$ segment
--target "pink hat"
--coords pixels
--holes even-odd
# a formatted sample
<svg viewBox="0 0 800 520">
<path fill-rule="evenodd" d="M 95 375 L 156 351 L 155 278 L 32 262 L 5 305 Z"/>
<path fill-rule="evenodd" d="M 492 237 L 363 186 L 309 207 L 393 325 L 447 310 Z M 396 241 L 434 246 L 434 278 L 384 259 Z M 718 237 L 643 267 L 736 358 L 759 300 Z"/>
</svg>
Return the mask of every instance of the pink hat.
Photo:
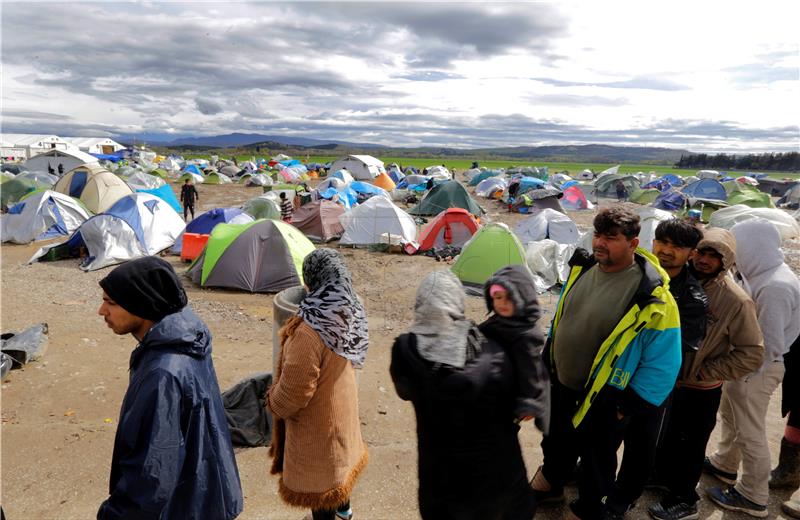
<svg viewBox="0 0 800 520">
<path fill-rule="evenodd" d="M 498 284 L 492 284 L 489 289 L 489 295 L 493 297 L 496 294 L 500 292 L 506 292 L 506 289 L 502 286 Z"/>
</svg>

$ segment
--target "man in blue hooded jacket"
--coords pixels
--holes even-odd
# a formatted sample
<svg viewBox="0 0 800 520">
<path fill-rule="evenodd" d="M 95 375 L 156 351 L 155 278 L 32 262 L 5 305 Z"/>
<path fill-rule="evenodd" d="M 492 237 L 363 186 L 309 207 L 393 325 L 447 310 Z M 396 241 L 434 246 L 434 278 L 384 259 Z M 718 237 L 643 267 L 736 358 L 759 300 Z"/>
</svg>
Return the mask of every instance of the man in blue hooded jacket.
<svg viewBox="0 0 800 520">
<path fill-rule="evenodd" d="M 227 520 L 235 518 L 242 511 L 243 501 L 239 476 L 211 354 L 211 334 L 201 319 L 188 307 L 185 292 L 171 265 L 158 257 L 147 257 L 122 264 L 99 282 L 103 290 L 103 302 L 98 311 L 116 335 L 132 334 L 139 344 L 130 357 L 130 381 L 122 406 L 114 446 L 108 499 L 101 505 L 97 515 L 98 520 L 137 519 L 188 519 Z"/>
</svg>

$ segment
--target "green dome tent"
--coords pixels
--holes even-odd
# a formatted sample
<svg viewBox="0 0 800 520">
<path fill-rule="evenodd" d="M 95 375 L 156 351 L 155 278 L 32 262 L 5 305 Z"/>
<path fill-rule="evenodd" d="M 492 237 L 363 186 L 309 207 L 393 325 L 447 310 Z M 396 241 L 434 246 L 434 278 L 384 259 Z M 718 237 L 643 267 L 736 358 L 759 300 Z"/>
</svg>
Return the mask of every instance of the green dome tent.
<svg viewBox="0 0 800 520">
<path fill-rule="evenodd" d="M 741 191 L 732 191 L 728 196 L 728 204 L 731 205 L 742 204 L 754 208 L 774 208 L 775 206 L 769 194 L 758 191 L 743 190 Z"/>
<path fill-rule="evenodd" d="M 276 293 L 287 288 L 303 284 L 302 271 L 303 259 L 316 248 L 300 231 L 288 224 L 272 220 L 259 220 L 245 224 L 218 224 L 213 230 L 203 251 L 185 274 L 201 287 L 222 287 L 261 293 Z"/>
<path fill-rule="evenodd" d="M 464 187 L 458 181 L 452 180 L 435 186 L 422 200 L 418 205 L 408 211 L 408 214 L 420 216 L 434 216 L 449 208 L 461 208 L 466 210 L 473 215 L 478 217 L 484 214 L 484 210 L 471 198 Z"/>
<path fill-rule="evenodd" d="M 480 228 L 464 246 L 451 269 L 465 286 L 481 287 L 492 274 L 502 267 L 515 264 L 526 265 L 524 248 L 518 238 L 504 223 L 491 223 Z"/>
<path fill-rule="evenodd" d="M 266 194 L 249 200 L 242 206 L 242 210 L 256 219 L 262 219 L 281 220 L 280 204 Z"/>
</svg>

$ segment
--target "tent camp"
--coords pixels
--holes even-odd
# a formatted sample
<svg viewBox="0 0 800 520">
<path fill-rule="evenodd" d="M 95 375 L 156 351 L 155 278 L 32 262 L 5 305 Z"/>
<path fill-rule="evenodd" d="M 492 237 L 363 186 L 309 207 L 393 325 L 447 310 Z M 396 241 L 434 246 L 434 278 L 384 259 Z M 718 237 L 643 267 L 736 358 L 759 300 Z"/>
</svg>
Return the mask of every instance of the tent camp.
<svg viewBox="0 0 800 520">
<path fill-rule="evenodd" d="M 508 184 L 506 180 L 502 177 L 491 177 L 483 180 L 476 186 L 475 191 L 476 196 L 479 196 L 489 198 L 500 198 L 507 188 Z"/>
<path fill-rule="evenodd" d="M 175 194 L 169 185 L 165 185 L 152 189 L 137 189 L 136 192 L 151 194 L 157 196 L 169 204 L 178 214 L 182 214 L 183 209 Z"/>
<path fill-rule="evenodd" d="M 524 248 L 517 237 L 504 223 L 492 223 L 484 226 L 466 243 L 451 269 L 466 287 L 481 288 L 487 279 L 500 268 L 509 265 L 526 265 Z"/>
<path fill-rule="evenodd" d="M 51 189 L 55 181 L 51 182 L 49 178 L 41 179 L 40 176 L 43 177 L 55 178 L 55 176 L 39 173 L 27 172 L 18 175 L 0 185 L 0 207 L 4 210 L 21 200 L 25 196 L 38 190 Z"/>
<path fill-rule="evenodd" d="M 447 181 L 453 178 L 451 173 L 445 166 L 441 165 L 433 165 L 435 166 L 430 166 L 424 169 L 428 172 L 425 174 L 432 178 L 436 181 Z"/>
<path fill-rule="evenodd" d="M 384 197 L 373 197 L 340 216 L 340 221 L 345 231 L 340 240 L 340 245 L 350 245 L 363 246 L 382 243 L 381 235 L 387 233 L 400 236 L 407 241 L 414 241 L 416 237 L 416 224 L 413 218 L 395 205 L 388 199 Z"/>
<path fill-rule="evenodd" d="M 446 246 L 462 247 L 474 234 L 478 230 L 479 225 L 475 218 L 466 210 L 461 208 L 449 208 L 438 215 L 425 226 L 420 235 L 420 241 L 419 252 L 435 248 L 442 248 Z"/>
<path fill-rule="evenodd" d="M 333 162 L 329 170 L 335 172 L 342 169 L 346 169 L 355 179 L 362 180 L 370 180 L 374 179 L 379 175 L 386 172 L 383 162 L 369 155 L 349 155 Z"/>
<path fill-rule="evenodd" d="M 0 241 L 24 244 L 34 241 L 50 239 L 71 234 L 84 222 L 90 218 L 90 214 L 79 201 L 66 195 L 50 190 L 46 190 L 31 195 L 10 208 L 8 213 L 0 216 Z"/>
<path fill-rule="evenodd" d="M 717 180 L 710 178 L 701 178 L 701 179 L 686 186 L 681 190 L 687 197 L 709 199 L 722 201 L 726 201 L 728 197 L 724 186 Z"/>
<path fill-rule="evenodd" d="M 139 171 L 130 175 L 124 179 L 129 186 L 134 190 L 145 189 L 154 189 L 167 184 L 162 177 Z"/>
<path fill-rule="evenodd" d="M 668 220 L 676 217 L 674 214 L 668 211 L 652 207 L 639 209 L 638 213 L 640 220 L 639 246 L 648 251 L 652 250 L 653 241 L 655 237 L 655 229 L 661 221 Z"/>
<path fill-rule="evenodd" d="M 696 173 L 696 177 L 699 179 L 717 179 L 721 177 L 720 172 L 713 170 L 701 170 Z"/>
<path fill-rule="evenodd" d="M 800 205 L 800 182 L 796 183 L 784 193 L 784 194 L 777 202 L 777 206 L 788 209 L 797 209 Z"/>
<path fill-rule="evenodd" d="M 298 230 L 289 224 L 272 220 L 258 220 L 245 224 L 219 224 L 212 231 L 205 248 L 186 273 L 195 283 L 203 287 L 220 287 L 243 290 L 255 293 L 276 293 L 284 289 L 303 284 L 302 267 L 304 258 L 314 250 L 314 245 Z"/>
<path fill-rule="evenodd" d="M 656 208 L 671 211 L 677 210 L 683 207 L 686 203 L 687 197 L 682 192 L 672 189 L 671 190 L 667 190 L 659 194 L 651 205 Z"/>
<path fill-rule="evenodd" d="M 410 215 L 431 216 L 437 215 L 446 209 L 456 207 L 465 209 L 473 215 L 478 216 L 484 215 L 484 210 L 472 199 L 464 187 L 457 181 L 452 180 L 437 185 L 427 193 L 417 206 L 408 211 Z"/>
<path fill-rule="evenodd" d="M 734 191 L 728 195 L 727 203 L 730 205 L 738 205 L 740 204 L 755 208 L 774 208 L 775 206 L 769 194 L 758 191 Z"/>
<path fill-rule="evenodd" d="M 232 179 L 226 175 L 218 172 L 213 171 L 206 175 L 203 183 L 208 184 L 228 184 L 232 183 Z"/>
<path fill-rule="evenodd" d="M 254 218 L 239 208 L 215 208 L 199 215 L 187 224 L 184 232 L 182 232 L 171 249 L 172 254 L 180 255 L 182 250 L 183 240 L 184 233 L 210 234 L 217 225 L 225 223 L 230 224 L 243 224 L 253 222 Z"/>
<path fill-rule="evenodd" d="M 39 250 L 30 261 L 41 259 L 54 260 L 79 256 L 83 247 L 89 254 L 79 268 L 87 271 L 99 269 L 107 266 L 150 255 L 154 255 L 173 245 L 184 228 L 184 220 L 165 202 L 152 194 L 136 193 L 124 196 L 104 213 L 90 218 L 83 223 L 66 242 L 46 247 Z"/>
<path fill-rule="evenodd" d="M 562 192 L 557 189 L 550 187 L 544 188 L 531 190 L 517 196 L 511 206 L 511 210 L 520 213 L 532 213 L 536 211 L 548 208 L 563 213 L 565 212 L 558 200 L 563 197 Z"/>
<path fill-rule="evenodd" d="M 344 208 L 340 204 L 322 199 L 304 204 L 294 211 L 291 223 L 313 242 L 327 242 L 341 237 L 344 231 L 339 218 L 344 212 Z"/>
<path fill-rule="evenodd" d="M 390 192 L 395 189 L 396 185 L 390 176 L 386 173 L 381 173 L 373 180 L 373 184 L 378 187 L 386 191 L 386 192 Z"/>
<path fill-rule="evenodd" d="M 177 180 L 178 183 L 183 184 L 187 180 L 189 180 L 191 184 L 201 184 L 205 182 L 205 177 L 201 174 L 196 173 L 189 171 L 185 171 Z"/>
<path fill-rule="evenodd" d="M 36 171 L 47 172 L 52 174 L 56 173 L 60 175 L 73 169 L 74 168 L 83 164 L 98 163 L 97 158 L 76 149 L 72 150 L 65 150 L 53 149 L 28 159 L 24 164 L 24 168 L 30 171 Z"/>
<path fill-rule="evenodd" d="M 89 210 L 96 214 L 102 213 L 123 197 L 132 193 L 132 189 L 121 179 L 97 163 L 93 163 L 76 167 L 64 175 L 53 188 L 54 191 L 66 194 L 80 199 Z"/>
<path fill-rule="evenodd" d="M 568 216 L 561 212 L 548 208 L 533 213 L 530 217 L 519 222 L 514 229 L 514 232 L 523 244 L 547 239 L 551 239 L 558 243 L 565 244 L 574 244 L 578 241 L 580 234 L 574 222 Z"/>
</svg>

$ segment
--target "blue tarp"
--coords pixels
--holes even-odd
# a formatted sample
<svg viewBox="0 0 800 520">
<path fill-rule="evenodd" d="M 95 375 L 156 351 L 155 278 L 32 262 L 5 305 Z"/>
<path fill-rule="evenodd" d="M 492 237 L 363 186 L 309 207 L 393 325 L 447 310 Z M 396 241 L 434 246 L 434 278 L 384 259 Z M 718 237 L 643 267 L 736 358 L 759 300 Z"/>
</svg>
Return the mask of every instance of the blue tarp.
<svg viewBox="0 0 800 520">
<path fill-rule="evenodd" d="M 685 200 L 685 196 L 679 191 L 672 190 L 663 192 L 656 198 L 652 205 L 654 207 L 665 210 L 672 211 L 680 209 L 684 204 Z"/>
<path fill-rule="evenodd" d="M 91 153 L 90 155 L 91 155 L 97 158 L 97 159 L 110 161 L 116 163 L 123 159 L 120 155 L 113 154 Z"/>
<path fill-rule="evenodd" d="M 682 191 L 685 195 L 696 198 L 712 199 L 716 200 L 725 201 L 727 200 L 727 195 L 723 185 L 719 181 L 712 179 L 701 179 L 684 187 Z"/>
<path fill-rule="evenodd" d="M 372 195 L 386 195 L 387 193 L 383 188 L 378 187 L 371 184 L 360 181 L 355 181 L 350 184 L 350 188 L 357 193 L 360 193 Z"/>
<path fill-rule="evenodd" d="M 160 198 L 166 202 L 180 215 L 182 215 L 182 207 L 180 203 L 169 185 L 165 185 L 154 189 L 143 189 L 135 190 L 138 192 L 151 194 Z"/>
<path fill-rule="evenodd" d="M 199 175 L 203 175 L 203 173 L 201 169 L 195 164 L 190 164 L 185 167 L 183 171 L 186 172 L 195 173 Z"/>
<path fill-rule="evenodd" d="M 684 183 L 683 179 L 675 175 L 671 174 L 666 174 L 661 178 L 668 181 L 670 185 L 675 186 L 680 186 L 684 184 Z"/>
</svg>

